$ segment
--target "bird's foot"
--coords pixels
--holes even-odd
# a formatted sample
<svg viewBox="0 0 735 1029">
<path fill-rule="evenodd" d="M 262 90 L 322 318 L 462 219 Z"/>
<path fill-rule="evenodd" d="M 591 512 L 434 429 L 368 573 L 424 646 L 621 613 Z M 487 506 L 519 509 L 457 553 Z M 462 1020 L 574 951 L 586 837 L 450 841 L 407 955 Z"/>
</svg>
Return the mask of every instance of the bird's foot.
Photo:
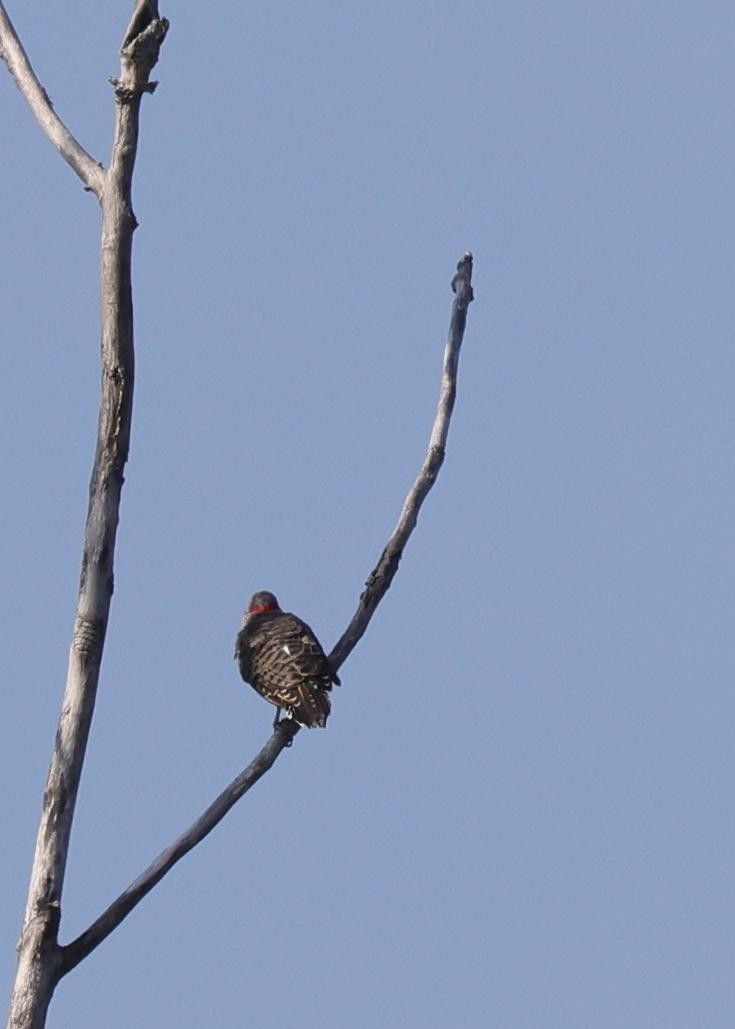
<svg viewBox="0 0 735 1029">
<path fill-rule="evenodd" d="M 287 717 L 274 722 L 274 731 L 280 732 L 284 738 L 284 747 L 291 747 L 293 742 L 294 737 L 299 728 L 298 724 L 292 719 Z"/>
</svg>

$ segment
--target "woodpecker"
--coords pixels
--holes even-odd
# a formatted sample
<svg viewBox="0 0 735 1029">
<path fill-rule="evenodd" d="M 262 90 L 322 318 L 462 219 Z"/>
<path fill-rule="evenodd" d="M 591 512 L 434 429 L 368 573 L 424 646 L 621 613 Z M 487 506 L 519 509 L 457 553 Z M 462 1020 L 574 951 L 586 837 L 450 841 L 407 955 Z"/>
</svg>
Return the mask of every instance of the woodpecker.
<svg viewBox="0 0 735 1029">
<path fill-rule="evenodd" d="M 274 721 L 277 726 L 281 707 L 299 724 L 309 727 L 325 727 L 331 708 L 329 693 L 333 684 L 340 685 L 340 681 L 311 628 L 294 614 L 282 611 L 274 594 L 268 591 L 260 591 L 253 595 L 244 616 L 243 626 L 236 638 L 235 655 L 243 680 L 278 709 Z"/>
</svg>

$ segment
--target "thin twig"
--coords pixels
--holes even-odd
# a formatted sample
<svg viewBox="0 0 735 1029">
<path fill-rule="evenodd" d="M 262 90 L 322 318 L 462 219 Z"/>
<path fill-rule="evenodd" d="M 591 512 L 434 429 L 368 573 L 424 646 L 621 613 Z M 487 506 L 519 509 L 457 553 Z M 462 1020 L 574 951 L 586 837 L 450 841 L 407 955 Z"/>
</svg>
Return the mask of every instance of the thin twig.
<svg viewBox="0 0 735 1029">
<path fill-rule="evenodd" d="M 2 2 L 0 2 L 0 58 L 4 60 L 18 88 L 24 97 L 44 133 L 60 154 L 80 178 L 86 188 L 101 198 L 105 175 L 103 167 L 83 148 L 56 113 L 46 91 L 38 80 Z"/>
<path fill-rule="evenodd" d="M 467 252 L 458 264 L 452 287 L 456 294 L 452 309 L 448 339 L 445 351 L 440 397 L 427 454 L 417 478 L 407 496 L 397 525 L 367 582 L 355 615 L 330 655 L 335 670 L 341 665 L 360 640 L 380 601 L 390 585 L 407 542 L 415 526 L 421 505 L 435 481 L 443 460 L 450 421 L 455 399 L 459 354 L 465 328 L 468 306 L 473 298 L 471 282 L 473 256 Z M 297 724 L 283 719 L 265 746 L 247 767 L 176 841 L 164 850 L 140 876 L 76 939 L 61 949 L 61 976 L 77 965 L 109 935 L 182 857 L 214 829 L 236 802 L 273 764 L 283 749 L 290 745 L 299 729 Z"/>
<path fill-rule="evenodd" d="M 405 500 L 398 522 L 375 567 L 368 578 L 354 616 L 329 656 L 331 664 L 337 671 L 364 634 L 378 605 L 390 586 L 409 538 L 415 527 L 420 509 L 435 481 L 444 460 L 447 436 L 455 399 L 459 355 L 465 329 L 468 307 L 473 298 L 471 282 L 473 257 L 468 251 L 459 262 L 451 286 L 456 295 L 453 303 L 447 343 L 445 348 L 440 396 L 426 456 L 418 475 Z"/>
</svg>

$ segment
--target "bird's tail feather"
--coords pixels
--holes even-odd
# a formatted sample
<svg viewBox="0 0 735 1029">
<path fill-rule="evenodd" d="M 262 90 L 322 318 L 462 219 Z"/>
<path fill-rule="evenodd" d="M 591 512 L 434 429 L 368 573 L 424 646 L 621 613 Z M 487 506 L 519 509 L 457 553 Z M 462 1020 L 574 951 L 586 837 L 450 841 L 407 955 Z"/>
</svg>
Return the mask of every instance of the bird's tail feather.
<svg viewBox="0 0 735 1029">
<path fill-rule="evenodd" d="M 298 704 L 293 706 L 293 716 L 299 723 L 309 727 L 325 727 L 332 707 L 328 693 L 323 688 L 317 688 L 307 683 L 298 686 Z"/>
</svg>

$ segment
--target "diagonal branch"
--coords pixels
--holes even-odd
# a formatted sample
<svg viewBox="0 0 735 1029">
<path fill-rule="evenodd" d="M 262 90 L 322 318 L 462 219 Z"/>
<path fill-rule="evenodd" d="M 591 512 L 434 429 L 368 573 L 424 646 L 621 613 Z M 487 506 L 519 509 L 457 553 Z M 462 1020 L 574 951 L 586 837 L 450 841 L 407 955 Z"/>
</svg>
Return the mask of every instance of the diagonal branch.
<svg viewBox="0 0 735 1029">
<path fill-rule="evenodd" d="M 161 853 L 152 863 L 96 920 L 89 928 L 70 944 L 62 948 L 61 963 L 61 975 L 66 974 L 78 964 L 114 930 L 130 912 L 157 884 L 177 862 L 210 833 L 236 803 L 270 768 L 285 746 L 289 744 L 299 727 L 294 723 L 282 723 L 268 742 L 254 759 L 183 834 Z"/>
<path fill-rule="evenodd" d="M 35 74 L 3 3 L 0 1 L 0 56 L 5 62 L 18 88 L 26 100 L 32 112 L 46 136 L 90 191 L 100 198 L 103 190 L 105 173 L 103 167 L 91 157 L 70 132 L 54 110 L 51 100 Z"/>
<path fill-rule="evenodd" d="M 455 400 L 459 355 L 465 329 L 468 307 L 473 298 L 471 282 L 473 257 L 468 251 L 459 262 L 451 286 L 456 295 L 453 303 L 447 343 L 445 348 L 440 396 L 427 454 L 417 477 L 405 500 L 397 525 L 367 581 L 354 616 L 329 656 L 332 666 L 338 670 L 364 634 L 378 605 L 390 586 L 409 538 L 415 527 L 420 509 L 435 481 L 444 460 L 447 436 Z"/>
<path fill-rule="evenodd" d="M 420 508 L 435 481 L 443 461 L 450 420 L 455 400 L 459 355 L 465 329 L 468 307 L 473 297 L 471 282 L 473 256 L 467 252 L 459 263 L 451 285 L 456 295 L 452 308 L 448 339 L 445 351 L 440 398 L 426 456 L 418 476 L 407 496 L 397 525 L 368 580 L 355 615 L 330 655 L 330 660 L 337 670 L 362 637 L 380 601 L 390 586 L 406 544 L 416 524 Z M 271 767 L 283 749 L 291 744 L 299 729 L 297 724 L 285 719 L 279 723 L 270 739 L 254 759 L 185 832 L 159 855 L 147 869 L 75 940 L 61 948 L 60 963 L 62 976 L 75 967 L 111 933 L 182 857 L 210 833 L 236 803 Z"/>
</svg>

